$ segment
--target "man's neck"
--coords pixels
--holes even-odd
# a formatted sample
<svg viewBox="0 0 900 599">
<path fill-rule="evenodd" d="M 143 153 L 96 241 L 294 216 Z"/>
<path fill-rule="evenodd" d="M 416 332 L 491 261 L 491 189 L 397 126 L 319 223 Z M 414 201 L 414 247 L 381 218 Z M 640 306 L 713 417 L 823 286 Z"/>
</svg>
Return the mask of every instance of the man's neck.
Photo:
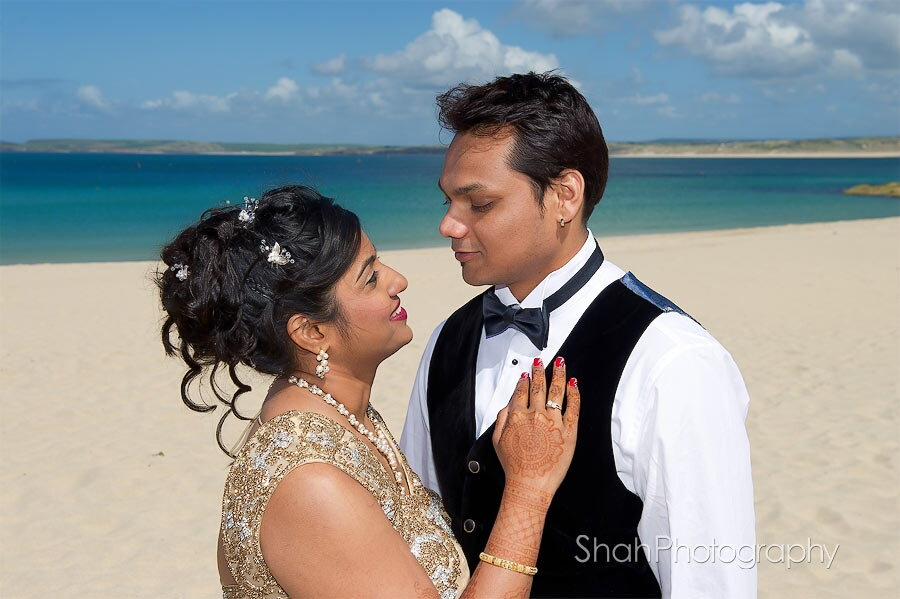
<svg viewBox="0 0 900 599">
<path fill-rule="evenodd" d="M 573 230 L 561 244 L 557 253 L 547 264 L 546 268 L 541 272 L 535 273 L 535 277 L 523 282 L 510 284 L 506 287 L 516 299 L 520 303 L 550 275 L 570 262 L 584 246 L 588 236 L 588 228 L 582 228 L 580 232 Z"/>
</svg>

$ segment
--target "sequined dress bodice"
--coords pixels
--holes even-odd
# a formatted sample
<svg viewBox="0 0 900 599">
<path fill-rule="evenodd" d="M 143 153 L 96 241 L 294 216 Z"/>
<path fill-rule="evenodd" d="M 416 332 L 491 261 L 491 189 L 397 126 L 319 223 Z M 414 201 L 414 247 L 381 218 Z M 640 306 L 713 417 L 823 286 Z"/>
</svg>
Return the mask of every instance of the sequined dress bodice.
<svg viewBox="0 0 900 599">
<path fill-rule="evenodd" d="M 411 471 L 395 440 L 385 432 L 400 458 L 401 466 L 408 479 L 410 492 L 405 494 L 371 449 L 349 430 L 320 414 L 290 411 L 264 423 L 249 439 L 230 468 L 225 485 L 221 526 L 226 560 L 237 585 L 222 587 L 225 599 L 283 598 L 288 596 L 268 570 L 261 551 L 259 537 L 262 516 L 269 499 L 280 481 L 295 468 L 310 463 L 325 463 L 340 469 L 368 490 L 378 501 L 387 519 L 405 541 L 434 584 L 442 599 L 451 599 L 459 595 L 468 580 L 469 573 L 464 556 L 450 529 L 449 519 L 438 496 L 423 486 L 417 475 Z M 381 429 L 388 431 L 379 414 L 372 409 L 370 416 Z"/>
</svg>

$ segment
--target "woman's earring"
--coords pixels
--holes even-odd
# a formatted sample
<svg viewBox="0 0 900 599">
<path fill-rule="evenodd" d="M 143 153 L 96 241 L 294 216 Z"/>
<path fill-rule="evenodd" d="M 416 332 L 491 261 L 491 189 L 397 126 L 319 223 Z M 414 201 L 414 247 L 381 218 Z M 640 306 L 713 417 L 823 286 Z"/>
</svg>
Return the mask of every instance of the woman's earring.
<svg viewBox="0 0 900 599">
<path fill-rule="evenodd" d="M 561 228 L 564 228 L 565 226 L 565 222 L 564 217 L 561 216 L 559 219 L 559 223 Z"/>
<path fill-rule="evenodd" d="M 316 357 L 317 362 L 319 362 L 316 367 L 316 376 L 321 379 L 325 379 L 325 374 L 329 371 L 328 360 L 329 356 L 324 349 L 320 349 Z"/>
</svg>

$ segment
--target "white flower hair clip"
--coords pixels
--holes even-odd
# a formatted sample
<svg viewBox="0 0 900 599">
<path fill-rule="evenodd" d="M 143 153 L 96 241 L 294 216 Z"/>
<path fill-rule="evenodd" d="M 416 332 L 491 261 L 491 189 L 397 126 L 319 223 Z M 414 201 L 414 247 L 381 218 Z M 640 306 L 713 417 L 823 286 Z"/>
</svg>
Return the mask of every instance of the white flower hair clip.
<svg viewBox="0 0 900 599">
<path fill-rule="evenodd" d="M 296 261 L 291 257 L 291 253 L 285 249 L 282 249 L 277 241 L 272 247 L 267 245 L 266 241 L 263 239 L 260 246 L 260 251 L 267 254 L 267 260 L 270 264 L 285 265 L 289 263 L 293 263 Z"/>
<path fill-rule="evenodd" d="M 177 263 L 170 267 L 170 270 L 174 272 L 176 277 L 179 281 L 185 281 L 189 275 L 189 271 L 188 266 L 180 263 Z"/>
<path fill-rule="evenodd" d="M 239 211 L 238 218 L 239 221 L 245 224 L 251 223 L 255 218 L 255 212 L 258 207 L 258 200 L 244 196 L 244 208 Z"/>
</svg>

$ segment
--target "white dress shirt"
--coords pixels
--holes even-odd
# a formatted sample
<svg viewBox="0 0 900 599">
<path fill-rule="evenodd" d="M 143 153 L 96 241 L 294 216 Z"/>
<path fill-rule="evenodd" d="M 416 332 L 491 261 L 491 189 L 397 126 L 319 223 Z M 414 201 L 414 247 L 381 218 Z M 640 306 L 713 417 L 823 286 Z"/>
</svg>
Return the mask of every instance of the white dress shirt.
<svg viewBox="0 0 900 599">
<path fill-rule="evenodd" d="M 749 443 L 744 426 L 749 399 L 742 377 L 730 354 L 694 320 L 678 312 L 664 312 L 652 322 L 638 341 L 626 363 L 616 391 L 612 409 L 611 434 L 616 471 L 622 483 L 644 503 L 637 533 L 665 598 L 756 598 L 755 526 Z M 585 310 L 603 289 L 626 273 L 605 259 L 598 271 L 573 297 L 550 314 L 548 346 L 540 352 L 525 335 L 512 327 L 488 340 L 482 330 L 476 365 L 475 394 L 476 437 L 486 432 L 509 400 L 522 372 L 529 372 L 536 356 L 549 365 Z M 410 464 L 428 488 L 439 491 L 430 438 L 426 390 L 432 353 L 443 322 L 431 335 L 419 366 L 402 434 L 401 446 Z M 596 244 L 590 230 L 584 246 L 566 265 L 550 274 L 520 303 L 523 308 L 541 307 L 545 298 L 560 288 L 588 260 Z M 495 293 L 507 305 L 518 303 L 507 287 L 498 287 Z M 591 381 L 582 377 L 578 385 L 585 389 Z M 588 541 L 583 557 L 594 548 Z"/>
</svg>

